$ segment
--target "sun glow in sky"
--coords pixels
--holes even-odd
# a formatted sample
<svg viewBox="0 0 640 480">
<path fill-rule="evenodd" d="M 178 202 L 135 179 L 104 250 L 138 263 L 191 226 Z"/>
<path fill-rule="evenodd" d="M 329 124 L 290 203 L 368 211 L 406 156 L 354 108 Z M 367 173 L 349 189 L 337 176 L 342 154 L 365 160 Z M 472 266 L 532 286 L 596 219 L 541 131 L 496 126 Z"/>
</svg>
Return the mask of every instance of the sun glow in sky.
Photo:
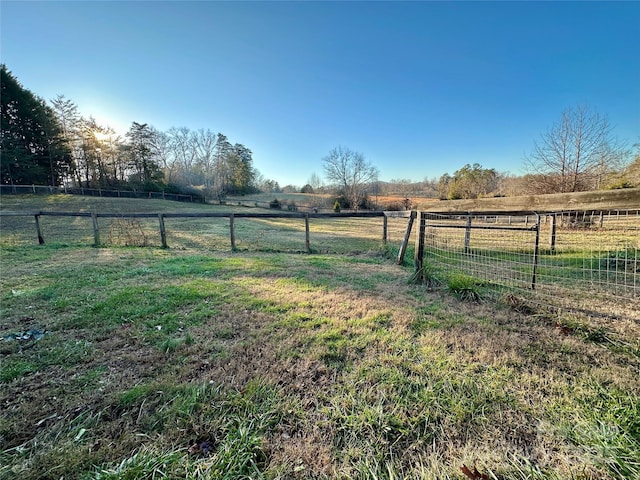
<svg viewBox="0 0 640 480">
<path fill-rule="evenodd" d="M 147 123 L 161 130 L 182 126 L 225 133 L 233 143 L 242 143 L 252 150 L 255 166 L 267 178 L 303 186 L 314 172 L 322 175 L 321 158 L 340 144 L 360 152 L 381 171 L 381 180 L 408 178 L 416 181 L 453 172 L 468 163 L 479 163 L 484 167 L 521 174 L 525 155 L 532 150 L 534 140 L 558 119 L 563 109 L 586 104 L 608 117 L 616 135 L 630 144 L 640 141 L 640 2 L 214 2 L 210 1 L 36 2 L 1 1 L 1 60 L 25 87 L 47 100 L 62 94 L 74 101 L 82 112 L 124 134 L 133 121 Z"/>
</svg>

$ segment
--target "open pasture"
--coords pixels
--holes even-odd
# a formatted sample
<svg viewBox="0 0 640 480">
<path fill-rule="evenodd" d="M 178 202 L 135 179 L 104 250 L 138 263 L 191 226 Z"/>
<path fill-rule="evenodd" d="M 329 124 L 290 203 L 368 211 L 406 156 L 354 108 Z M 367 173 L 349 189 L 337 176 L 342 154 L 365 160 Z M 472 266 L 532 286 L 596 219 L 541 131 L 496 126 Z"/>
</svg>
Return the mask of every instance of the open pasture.
<svg viewBox="0 0 640 480">
<path fill-rule="evenodd" d="M 92 213 L 111 215 L 96 218 L 100 246 L 145 246 L 158 247 L 162 245 L 158 218 L 156 214 L 169 214 L 163 219 L 167 245 L 171 248 L 198 248 L 217 251 L 232 250 L 229 214 L 239 215 L 234 220 L 234 251 L 306 252 L 305 220 L 299 213 L 278 210 L 246 207 L 235 205 L 213 205 L 189 204 L 159 200 L 106 199 L 66 195 L 17 197 L 4 196 L 1 209 L 5 212 L 34 212 L 80 213 L 84 215 L 57 216 L 43 215 L 38 220 L 44 242 L 60 245 L 95 245 L 95 237 Z M 310 250 L 317 253 L 339 253 L 346 254 L 367 252 L 373 255 L 387 250 L 383 243 L 383 217 L 367 217 L 311 218 L 309 222 Z M 6 245 L 38 244 L 38 237 L 34 215 L 26 216 L 0 216 L 0 229 L 12 234 L 2 236 L 0 242 Z M 387 242 L 399 246 L 406 229 L 406 218 L 389 218 L 387 224 Z M 281 214 L 286 218 L 241 218 L 246 213 L 261 215 Z M 178 217 L 191 214 L 213 214 L 221 217 Z M 135 214 L 150 215 L 146 217 L 128 217 Z"/>
<path fill-rule="evenodd" d="M 187 478 L 411 478 L 467 480 L 476 468 L 480 479 L 627 479 L 640 477 L 640 335 L 635 324 L 543 309 L 521 297 L 486 288 L 479 303 L 460 294 L 452 281 L 439 290 L 408 282 L 414 268 L 393 263 L 395 252 L 381 246 L 381 218 L 353 220 L 376 222 L 356 236 L 346 223 L 331 227 L 350 246 L 349 251 L 307 254 L 261 248 L 210 248 L 170 239 L 169 248 L 93 247 L 86 243 L 48 241 L 40 246 L 32 235 L 29 242 L 14 242 L 4 217 L 0 253 L 0 478 L 44 479 Z M 129 210 L 157 212 L 159 206 L 138 202 Z M 280 228 L 270 220 L 250 226 L 254 231 Z M 401 240 L 402 221 L 391 236 L 394 246 Z M 294 238 L 301 231 L 297 224 L 281 236 Z M 311 236 L 326 234 L 319 223 Z M 45 209 L 23 204 L 28 211 Z"/>
</svg>

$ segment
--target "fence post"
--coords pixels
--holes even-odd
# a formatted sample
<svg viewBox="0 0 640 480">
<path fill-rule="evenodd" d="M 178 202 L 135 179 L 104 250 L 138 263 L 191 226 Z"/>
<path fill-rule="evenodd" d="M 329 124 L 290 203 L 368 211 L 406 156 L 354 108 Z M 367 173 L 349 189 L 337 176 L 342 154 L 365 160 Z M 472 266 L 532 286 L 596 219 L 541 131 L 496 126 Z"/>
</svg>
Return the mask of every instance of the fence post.
<svg viewBox="0 0 640 480">
<path fill-rule="evenodd" d="M 465 254 L 468 254 L 470 250 L 470 241 L 471 231 L 472 215 L 468 213 L 465 232 L 464 249 Z M 510 216 L 509 218 L 509 223 L 510 221 Z"/>
<path fill-rule="evenodd" d="M 94 237 L 94 246 L 99 248 L 100 244 L 99 229 L 97 218 L 97 214 L 95 213 L 91 213 L 93 229 Z"/>
<path fill-rule="evenodd" d="M 539 247 L 541 223 L 540 215 L 536 213 L 536 235 L 535 240 L 533 261 L 532 276 L 531 289 L 534 290 L 536 285 L 537 268 L 539 259 Z"/>
<path fill-rule="evenodd" d="M 388 220 L 386 214 L 385 215 L 383 211 L 383 231 L 382 240 L 384 245 L 388 244 L 387 243 L 388 224 Z"/>
<path fill-rule="evenodd" d="M 162 248 L 168 248 L 167 242 L 166 239 L 166 233 L 164 219 L 164 215 L 162 214 L 158 214 L 159 225 L 160 231 L 161 240 Z"/>
<path fill-rule="evenodd" d="M 235 230 L 234 215 L 235 214 L 231 213 L 229 218 L 230 226 L 230 240 L 232 252 L 236 250 L 235 239 Z"/>
<path fill-rule="evenodd" d="M 424 212 L 417 212 L 418 224 L 418 230 L 416 240 L 416 244 L 414 256 L 414 267 L 416 274 L 416 279 L 418 282 L 422 282 L 424 274 L 423 270 L 424 264 L 425 228 L 426 230 L 426 220 Z"/>
<path fill-rule="evenodd" d="M 413 224 L 416 217 L 416 211 L 411 211 L 407 227 L 402 244 L 401 245 L 396 264 L 400 265 L 404 262 L 404 258 L 410 237 L 412 229 Z"/>
<path fill-rule="evenodd" d="M 35 217 L 35 222 L 37 233 L 38 239 L 38 243 L 41 245 L 45 243 L 42 233 L 40 224 L 39 219 L 40 216 L 41 215 L 37 214 L 33 217 Z"/>
<path fill-rule="evenodd" d="M 550 252 L 554 253 L 555 249 L 556 239 L 557 219 L 557 215 L 554 214 L 550 216 L 551 220 L 550 233 L 549 240 L 550 248 Z"/>
<path fill-rule="evenodd" d="M 311 254 L 310 239 L 309 216 L 309 215 L 310 214 L 306 213 L 305 214 L 305 242 L 306 252 Z"/>
</svg>

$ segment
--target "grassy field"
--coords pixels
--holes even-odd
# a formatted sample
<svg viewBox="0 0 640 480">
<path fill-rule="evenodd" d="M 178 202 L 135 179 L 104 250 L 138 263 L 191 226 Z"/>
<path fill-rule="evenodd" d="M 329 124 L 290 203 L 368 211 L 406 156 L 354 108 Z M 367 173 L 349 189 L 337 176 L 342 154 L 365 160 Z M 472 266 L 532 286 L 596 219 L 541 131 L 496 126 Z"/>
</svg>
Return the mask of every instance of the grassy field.
<svg viewBox="0 0 640 480">
<path fill-rule="evenodd" d="M 155 200 L 136 200 L 121 198 L 84 197 L 71 195 L 29 196 L 3 196 L 0 209 L 6 212 L 41 212 L 132 213 L 200 213 L 288 213 L 286 209 L 278 210 L 241 206 L 230 203 L 226 205 L 204 205 Z M 313 252 L 350 254 L 368 252 L 376 255 L 382 248 L 382 217 L 370 218 L 311 219 L 310 224 L 310 247 Z M 243 251 L 283 252 L 293 253 L 306 251 L 304 218 L 279 219 L 263 219 L 237 218 L 235 222 L 236 250 Z M 218 251 L 230 250 L 230 227 L 228 218 L 166 218 L 167 244 L 173 248 L 197 248 Z M 120 218 L 99 218 L 100 241 L 103 246 L 162 246 L 157 218 L 124 219 Z M 43 216 L 39 219 L 45 242 L 67 246 L 93 245 L 94 237 L 91 217 L 64 217 Z M 38 243 L 33 216 L 7 217 L 0 217 L 0 229 L 11 233 L 0 238 L 0 244 L 8 246 Z M 406 229 L 407 219 L 391 217 L 388 222 L 388 241 L 398 247 Z"/>
<path fill-rule="evenodd" d="M 13 230 L 3 222 L 1 234 L 0 327 L 0 479 L 300 478 L 551 479 L 640 479 L 640 351 L 604 339 L 633 334 L 589 318 L 553 315 L 459 278 L 434 291 L 409 282 L 413 268 L 395 265 L 387 248 L 355 248 L 350 254 L 316 253 L 312 255 L 253 250 L 205 249 L 184 243 L 178 248 L 93 247 L 53 242 L 42 246 L 11 241 Z M 4 210 L 49 208 L 60 199 L 2 197 Z M 115 207 L 155 212 L 168 207 L 163 201 L 141 201 Z M 107 209 L 104 204 L 86 203 L 85 208 Z M 625 338 L 626 344 L 640 345 L 640 338 Z M 37 208 L 32 202 L 49 202 L 49 207 Z"/>
</svg>

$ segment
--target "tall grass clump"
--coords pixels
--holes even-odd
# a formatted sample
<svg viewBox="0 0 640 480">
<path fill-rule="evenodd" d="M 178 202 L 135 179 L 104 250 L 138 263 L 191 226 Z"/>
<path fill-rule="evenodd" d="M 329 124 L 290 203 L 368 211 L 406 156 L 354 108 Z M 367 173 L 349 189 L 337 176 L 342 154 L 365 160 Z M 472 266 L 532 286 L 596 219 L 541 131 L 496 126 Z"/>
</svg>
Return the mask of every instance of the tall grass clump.
<svg viewBox="0 0 640 480">
<path fill-rule="evenodd" d="M 484 298 L 476 279 L 470 276 L 461 274 L 454 274 L 447 277 L 446 286 L 447 290 L 456 297 L 461 300 L 478 303 Z"/>
</svg>

